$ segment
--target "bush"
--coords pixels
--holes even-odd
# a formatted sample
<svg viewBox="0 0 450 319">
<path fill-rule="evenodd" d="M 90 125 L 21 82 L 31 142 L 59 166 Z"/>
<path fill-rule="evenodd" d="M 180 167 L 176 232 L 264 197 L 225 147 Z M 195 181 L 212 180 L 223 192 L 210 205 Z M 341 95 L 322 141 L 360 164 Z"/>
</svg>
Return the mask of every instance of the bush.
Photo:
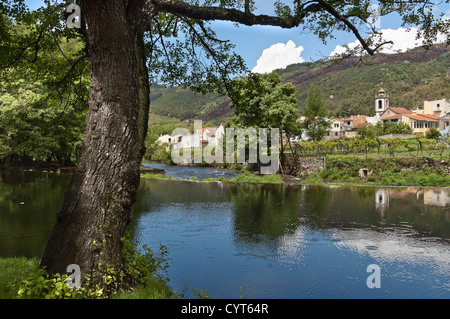
<svg viewBox="0 0 450 319">
<path fill-rule="evenodd" d="M 309 174 L 307 178 L 299 184 L 306 184 L 313 185 L 324 184 L 323 180 L 322 179 L 318 174 L 312 173 L 313 174 Z"/>
<path fill-rule="evenodd" d="M 432 139 L 437 140 L 441 135 L 439 131 L 435 128 L 430 128 L 426 131 L 425 136 L 428 139 Z"/>
<path fill-rule="evenodd" d="M 134 290 L 134 287 L 141 287 L 152 286 L 163 287 L 166 292 L 163 296 L 167 296 L 167 291 L 171 291 L 168 285 L 167 271 L 168 263 L 166 258 L 167 250 L 164 246 L 161 246 L 159 255 L 156 255 L 144 245 L 142 253 L 138 248 L 136 244 L 132 243 L 128 236 L 123 238 L 123 259 L 124 265 L 123 269 L 115 269 L 111 267 L 99 264 L 95 270 L 96 278 L 101 277 L 95 284 L 90 275 L 85 276 L 82 287 L 76 289 L 71 287 L 66 283 L 70 275 L 64 274 L 49 275 L 44 269 L 39 268 L 24 280 L 13 282 L 11 286 L 16 289 L 19 298 L 46 299 L 102 299 L 111 298 L 124 291 L 130 290 Z M 171 295 L 176 295 L 173 291 Z"/>
<path fill-rule="evenodd" d="M 244 173 L 237 176 L 229 180 L 231 182 L 237 182 L 258 183 L 283 183 L 283 181 L 280 176 L 275 174 L 273 175 L 265 175 L 259 176 L 255 175 L 248 171 L 244 171 Z"/>
<path fill-rule="evenodd" d="M 405 186 L 419 186 L 442 187 L 446 187 L 450 186 L 450 176 L 446 175 L 441 175 L 434 172 L 429 173 L 425 172 L 421 172 L 403 171 L 399 173 L 395 173 L 387 171 L 380 173 L 380 185 Z"/>
</svg>

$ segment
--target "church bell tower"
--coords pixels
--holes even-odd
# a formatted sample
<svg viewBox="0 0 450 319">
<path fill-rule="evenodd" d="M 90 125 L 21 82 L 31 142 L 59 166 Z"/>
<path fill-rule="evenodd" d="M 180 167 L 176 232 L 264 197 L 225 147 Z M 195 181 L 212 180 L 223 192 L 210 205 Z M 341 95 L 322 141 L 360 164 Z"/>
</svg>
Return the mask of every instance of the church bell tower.
<svg viewBox="0 0 450 319">
<path fill-rule="evenodd" d="M 387 108 L 389 108 L 389 96 L 382 87 L 377 93 L 375 97 L 375 113 L 377 117 L 381 117 L 380 116 Z"/>
</svg>

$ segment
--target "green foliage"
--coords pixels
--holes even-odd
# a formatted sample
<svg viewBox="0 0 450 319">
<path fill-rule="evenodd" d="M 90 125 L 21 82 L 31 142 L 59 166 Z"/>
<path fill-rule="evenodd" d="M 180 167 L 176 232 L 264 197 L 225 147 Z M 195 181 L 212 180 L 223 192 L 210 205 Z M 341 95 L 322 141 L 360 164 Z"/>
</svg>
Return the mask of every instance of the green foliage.
<svg viewBox="0 0 450 319">
<path fill-rule="evenodd" d="M 305 83 L 297 88 L 297 99 L 302 103 L 307 100 L 309 86 L 314 85 L 320 86 L 324 96 L 325 106 L 331 116 L 342 118 L 358 114 L 374 115 L 374 97 L 381 81 L 390 94 L 391 106 L 401 106 L 412 109 L 423 106 L 423 100 L 433 100 L 450 96 L 450 78 L 445 75 L 450 66 L 449 52 L 438 47 L 432 47 L 427 53 L 421 47 L 404 53 L 366 57 L 366 63 L 358 64 L 357 58 L 350 58 L 337 64 L 323 60 L 312 63 L 303 63 L 291 65 L 284 69 L 276 71 L 284 81 L 288 81 L 296 84 Z M 231 117 L 233 112 L 228 106 L 226 95 L 211 94 L 203 96 L 187 93 L 180 89 L 156 87 L 152 91 L 152 110 L 161 115 L 165 115 L 169 112 L 179 119 L 178 114 L 195 113 L 188 115 L 193 118 L 202 118 L 207 114 L 213 113 Z M 178 111 L 172 113 L 172 108 Z"/>
<path fill-rule="evenodd" d="M 301 182 L 300 184 L 307 185 L 319 185 L 324 184 L 324 183 L 322 179 L 318 174 L 312 173 L 313 174 L 309 174 L 306 179 Z"/>
<path fill-rule="evenodd" d="M 200 289 L 200 292 L 198 292 L 194 289 L 192 289 L 194 293 L 198 298 L 199 299 L 210 299 L 210 298 L 203 289 Z"/>
<path fill-rule="evenodd" d="M 172 179 L 173 177 L 168 175 L 152 173 L 147 173 L 147 172 L 145 173 L 141 173 L 140 176 L 141 178 L 145 178 L 162 179 Z"/>
<path fill-rule="evenodd" d="M 432 139 L 436 140 L 441 137 L 439 130 L 438 130 L 435 128 L 431 128 L 426 131 L 425 136 L 428 139 Z"/>
<path fill-rule="evenodd" d="M 0 258 L 0 299 L 13 299 L 17 298 L 17 288 L 14 283 L 18 282 L 22 279 L 26 277 L 31 273 L 35 271 L 39 266 L 40 259 L 36 258 L 14 257 L 12 258 Z"/>
<path fill-rule="evenodd" d="M 394 159 L 396 158 L 364 159 L 342 155 L 335 156 L 327 156 L 326 161 L 326 169 L 320 172 L 321 177 L 329 180 L 352 181 L 356 181 L 360 180 L 358 173 L 360 168 L 366 168 L 374 172 L 367 177 L 367 182 L 375 183 L 387 186 L 425 186 L 446 187 L 450 186 L 450 176 L 443 173 L 439 167 L 424 167 L 423 161 L 430 161 L 430 159 L 416 158 L 412 158 Z"/>
<path fill-rule="evenodd" d="M 20 24 L 9 21 L 8 36 L 11 47 L 5 51 L 0 49 L 0 100 L 0 160 L 8 155 L 26 156 L 36 160 L 54 160 L 62 163 L 75 160 L 80 150 L 87 112 L 87 102 L 89 86 L 89 73 L 87 61 L 80 56 L 84 45 L 81 40 L 69 37 L 59 37 L 48 42 L 46 31 L 42 31 L 39 46 L 33 50 L 23 50 L 23 46 L 39 32 L 35 22 L 36 16 L 30 15 L 25 23 Z M 35 63 L 24 64 L 22 60 L 15 63 L 7 63 L 21 55 Z M 49 21 L 40 21 L 44 24 Z"/>
<path fill-rule="evenodd" d="M 379 122 L 375 125 L 368 125 L 358 128 L 357 132 L 359 137 L 372 139 L 379 136 L 387 134 L 409 134 L 413 133 L 412 128 L 406 124 L 402 122 L 398 123 L 390 122 L 383 123 Z"/>
<path fill-rule="evenodd" d="M 212 178 L 206 178 L 201 181 L 207 182 L 218 181 L 220 180 L 217 178 L 210 177 Z"/>
<path fill-rule="evenodd" d="M 68 274 L 59 274 L 49 275 L 43 268 L 37 268 L 31 275 L 24 279 L 12 283 L 11 285 L 17 292 L 18 298 L 41 299 L 102 299 L 111 298 L 124 291 L 134 289 L 133 287 L 144 287 L 149 285 L 153 285 L 158 282 L 158 287 L 165 286 L 167 291 L 168 282 L 167 273 L 168 264 L 167 257 L 167 249 L 164 245 L 160 247 L 160 251 L 157 255 L 145 245 L 140 249 L 131 240 L 129 236 L 123 237 L 123 269 L 117 269 L 104 265 L 99 264 L 94 271 L 94 275 L 88 274 L 85 277 L 80 288 L 71 288 L 67 283 L 69 276 Z M 96 280 L 92 280 L 95 276 Z"/>
<path fill-rule="evenodd" d="M 408 186 L 441 187 L 450 187 L 450 176 L 446 175 L 439 174 L 434 172 L 423 172 L 403 171 L 398 173 L 394 173 L 390 171 L 381 172 L 379 177 L 379 181 L 381 185 L 392 186 Z"/>
<path fill-rule="evenodd" d="M 244 171 L 244 173 L 237 176 L 228 180 L 231 182 L 255 183 L 273 183 L 278 184 L 283 183 L 283 181 L 279 175 L 266 175 L 258 176 L 248 171 Z"/>
<path fill-rule="evenodd" d="M 123 238 L 123 252 L 122 254 L 124 262 L 124 270 L 129 278 L 127 281 L 132 285 L 144 285 L 148 282 L 154 280 L 155 278 L 164 282 L 168 282 L 167 271 L 169 265 L 167 257 L 168 253 L 167 247 L 163 245 L 160 246 L 160 250 L 158 254 L 155 254 L 147 245 L 143 245 L 142 249 L 139 249 L 137 243 L 133 243 L 129 235 L 128 235 Z"/>
<path fill-rule="evenodd" d="M 217 93 L 200 94 L 188 89 L 184 89 L 180 87 L 171 87 L 153 86 L 151 90 L 151 109 L 153 113 L 181 120 L 192 119 L 198 119 L 199 117 L 207 114 L 218 108 L 225 98 Z"/>
<path fill-rule="evenodd" d="M 289 126 L 294 130 L 297 118 L 297 104 L 295 87 L 290 83 L 284 83 L 279 75 L 275 72 L 262 75 L 250 74 L 246 77 L 240 78 L 234 81 L 232 87 L 232 91 L 233 101 L 231 105 L 235 109 L 235 113 L 230 123 L 231 126 L 235 127 L 274 128 L 280 128 L 285 126 Z"/>
<path fill-rule="evenodd" d="M 149 126 L 145 141 L 146 151 L 144 158 L 148 160 L 168 163 L 169 165 L 171 162 L 171 151 L 166 149 L 168 145 L 164 144 L 159 144 L 155 141 L 162 135 L 172 135 L 172 133 L 175 129 L 180 128 L 189 129 L 187 126 L 180 123 L 169 123 L 167 124 L 154 124 Z"/>
<path fill-rule="evenodd" d="M 331 127 L 331 122 L 326 119 L 328 111 L 325 107 L 325 104 L 322 92 L 318 86 L 312 85 L 308 93 L 308 97 L 306 101 L 306 106 L 304 107 L 303 114 L 306 118 L 302 124 L 308 137 L 314 141 L 318 141 L 322 140 L 327 133 Z"/>
<path fill-rule="evenodd" d="M 342 118 L 358 114 L 375 115 L 374 98 L 381 82 L 389 94 L 391 106 L 400 106 L 408 109 L 423 108 L 423 100 L 434 100 L 450 96 L 450 78 L 446 77 L 446 71 L 450 66 L 449 52 L 442 47 L 436 46 L 427 51 L 422 48 L 413 49 L 405 53 L 389 55 L 376 55 L 372 57 L 366 57 L 364 64 L 358 64 L 358 58 L 350 58 L 334 65 L 330 62 L 324 61 L 319 61 L 309 65 L 305 64 L 293 65 L 289 73 L 281 74 L 283 78 L 288 78 L 294 83 L 307 83 L 298 88 L 298 101 L 306 101 L 309 85 L 319 85 L 325 97 L 325 106 L 330 112 L 334 112 L 334 116 Z"/>
<path fill-rule="evenodd" d="M 189 179 L 189 180 L 194 181 L 199 181 L 199 178 L 195 176 L 191 176 Z"/>
<path fill-rule="evenodd" d="M 30 277 L 26 279 L 21 281 L 18 293 L 19 298 L 38 298 L 55 299 L 74 298 L 76 294 L 77 290 L 70 288 L 67 284 L 68 275 L 63 275 L 57 274 L 50 278 L 47 275 L 46 271 L 42 269 L 37 269 Z"/>
</svg>

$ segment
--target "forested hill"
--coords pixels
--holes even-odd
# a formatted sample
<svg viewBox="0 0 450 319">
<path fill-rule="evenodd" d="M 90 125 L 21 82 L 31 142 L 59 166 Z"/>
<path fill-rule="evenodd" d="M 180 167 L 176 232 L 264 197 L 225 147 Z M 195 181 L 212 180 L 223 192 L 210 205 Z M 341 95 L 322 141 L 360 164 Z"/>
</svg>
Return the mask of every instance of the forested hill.
<svg viewBox="0 0 450 319">
<path fill-rule="evenodd" d="M 299 111 L 301 111 L 306 100 L 308 90 L 311 84 L 316 84 L 320 86 L 326 99 L 326 105 L 332 115 L 374 114 L 374 96 L 381 86 L 390 94 L 391 106 L 410 108 L 423 107 L 423 101 L 450 98 L 450 48 L 443 45 L 435 45 L 427 51 L 421 48 L 416 48 L 405 53 L 391 54 L 378 54 L 372 57 L 366 57 L 361 62 L 359 58 L 349 58 L 335 62 L 323 60 L 311 63 L 296 64 L 277 71 L 285 81 L 293 83 L 298 91 Z M 234 112 L 229 106 L 229 98 L 211 94 L 204 96 L 178 88 L 165 88 L 153 86 L 151 97 L 151 113 L 156 114 L 161 121 L 172 119 L 182 120 L 191 119 L 200 119 L 218 122 L 224 121 Z"/>
</svg>

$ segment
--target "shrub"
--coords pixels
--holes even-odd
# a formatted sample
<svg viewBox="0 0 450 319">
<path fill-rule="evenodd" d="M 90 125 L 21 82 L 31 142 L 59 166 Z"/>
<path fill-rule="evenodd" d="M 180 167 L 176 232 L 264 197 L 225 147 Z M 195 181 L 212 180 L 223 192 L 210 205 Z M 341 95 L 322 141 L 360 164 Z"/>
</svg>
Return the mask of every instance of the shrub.
<svg viewBox="0 0 450 319">
<path fill-rule="evenodd" d="M 271 175 L 265 175 L 259 176 L 255 175 L 248 171 L 244 171 L 244 173 L 237 176 L 229 180 L 231 182 L 236 182 L 257 183 L 283 183 L 283 181 L 280 176 L 275 174 Z"/>
<path fill-rule="evenodd" d="M 403 171 L 399 173 L 395 173 L 387 171 L 380 173 L 380 184 L 384 185 L 401 186 L 421 186 L 442 187 L 446 187 L 450 186 L 450 176 L 446 175 L 441 175 L 434 172 L 429 173 L 425 172 L 421 172 Z"/>
<path fill-rule="evenodd" d="M 300 183 L 301 184 L 309 184 L 311 185 L 324 184 L 324 183 L 322 179 L 318 174 L 312 173 L 313 174 L 309 174 L 307 178 Z"/>
<path fill-rule="evenodd" d="M 104 299 L 113 297 L 120 292 L 127 290 L 135 289 L 132 287 L 153 285 L 157 282 L 159 286 L 163 286 L 169 292 L 168 285 L 167 270 L 168 264 L 166 256 L 167 252 L 167 248 L 161 245 L 159 255 L 155 255 L 152 251 L 144 245 L 142 251 L 138 249 L 136 244 L 131 242 L 129 236 L 123 237 L 123 259 L 124 265 L 123 269 L 115 269 L 111 267 L 99 264 L 95 270 L 95 278 L 101 278 L 94 283 L 90 275 L 86 275 L 83 281 L 82 287 L 76 289 L 70 287 L 67 283 L 69 276 L 66 274 L 62 274 L 49 275 L 44 269 L 39 268 L 30 275 L 26 279 L 12 283 L 12 287 L 16 289 L 19 298 L 48 299 Z"/>
</svg>

